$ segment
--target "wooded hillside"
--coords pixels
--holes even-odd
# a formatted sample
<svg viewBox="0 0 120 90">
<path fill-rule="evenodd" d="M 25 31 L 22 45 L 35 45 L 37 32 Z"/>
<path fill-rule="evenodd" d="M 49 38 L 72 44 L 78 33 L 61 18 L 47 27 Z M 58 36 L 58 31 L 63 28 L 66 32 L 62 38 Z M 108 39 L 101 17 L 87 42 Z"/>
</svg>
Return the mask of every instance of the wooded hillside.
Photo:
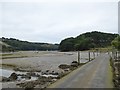
<svg viewBox="0 0 120 90">
<path fill-rule="evenodd" d="M 47 50 L 58 50 L 58 44 L 54 44 L 42 43 L 35 43 L 26 41 L 22 41 L 17 39 L 11 38 L 6 38 L 2 37 L 0 40 L 1 40 L 1 42 L 6 44 L 7 45 L 2 44 L 2 51 L 8 51 L 21 50 L 38 50 L 42 51 Z"/>
<path fill-rule="evenodd" d="M 87 50 L 91 48 L 95 48 L 104 47 L 110 46 L 113 39 L 114 40 L 116 36 L 117 38 L 117 34 L 106 33 L 94 31 L 92 32 L 90 32 L 84 33 L 74 38 L 73 37 L 67 38 L 61 41 L 60 45 L 59 46 L 59 50 L 62 51 L 67 51 L 82 50 Z"/>
</svg>

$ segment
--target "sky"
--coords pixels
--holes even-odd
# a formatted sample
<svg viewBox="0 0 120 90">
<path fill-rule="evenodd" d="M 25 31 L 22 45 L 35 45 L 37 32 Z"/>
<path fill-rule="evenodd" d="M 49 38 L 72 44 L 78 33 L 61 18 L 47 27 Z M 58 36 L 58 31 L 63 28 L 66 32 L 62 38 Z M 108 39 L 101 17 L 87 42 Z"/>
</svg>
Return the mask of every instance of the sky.
<svg viewBox="0 0 120 90">
<path fill-rule="evenodd" d="M 78 1 L 70 2 L 48 2 L 50 1 L 39 2 L 30 0 L 31 2 L 26 1 L 18 2 L 13 1 L 15 0 L 9 1 L 5 0 L 4 2 L 0 2 L 0 23 L 1 31 L 0 36 L 10 38 L 14 38 L 27 41 L 33 42 L 37 42 L 56 43 L 60 43 L 60 41 L 66 38 L 71 37 L 75 37 L 85 32 L 98 31 L 110 33 L 118 33 L 118 2 L 113 0 L 115 2 L 112 2 L 112 0 L 104 2 L 94 2 L 96 1 L 88 2 L 89 1 L 83 2 L 76 2 Z"/>
</svg>

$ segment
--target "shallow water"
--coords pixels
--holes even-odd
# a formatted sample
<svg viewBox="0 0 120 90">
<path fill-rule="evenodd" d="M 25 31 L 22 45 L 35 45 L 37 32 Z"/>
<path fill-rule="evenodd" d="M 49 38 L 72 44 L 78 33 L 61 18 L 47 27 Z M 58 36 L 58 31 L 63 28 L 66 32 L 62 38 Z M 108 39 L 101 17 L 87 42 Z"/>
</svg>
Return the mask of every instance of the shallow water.
<svg viewBox="0 0 120 90">
<path fill-rule="evenodd" d="M 28 72 L 23 72 L 11 70 L 4 69 L 0 69 L 0 76 L 7 77 L 7 78 L 14 72 L 17 74 L 26 74 Z M 25 78 L 21 78 L 21 76 L 18 76 L 18 77 L 17 81 L 26 81 L 37 80 L 39 78 L 37 77 L 31 77 L 31 79 L 26 80 Z"/>
<path fill-rule="evenodd" d="M 29 72 L 23 72 L 11 70 L 4 69 L 0 69 L 0 76 L 7 77 L 8 78 L 13 72 L 17 74 L 23 74 L 25 75 Z M 26 81 L 37 80 L 38 78 L 39 77 L 35 77 L 31 76 L 31 79 L 20 78 L 22 77 L 20 76 L 19 75 L 17 80 L 20 81 Z M 34 72 L 37 74 L 41 76 L 49 77 L 49 76 L 53 77 L 57 77 L 59 75 L 50 75 L 52 74 L 46 75 L 42 75 L 41 72 L 37 73 L 39 72 Z"/>
<path fill-rule="evenodd" d="M 5 69 L 0 69 L 0 76 L 9 77 L 12 73 L 21 74 L 26 74 L 28 72 L 23 72 L 11 70 Z"/>
<path fill-rule="evenodd" d="M 14 71 L 13 70 L 1 69 L 0 70 L 0 76 L 9 77 Z"/>
</svg>

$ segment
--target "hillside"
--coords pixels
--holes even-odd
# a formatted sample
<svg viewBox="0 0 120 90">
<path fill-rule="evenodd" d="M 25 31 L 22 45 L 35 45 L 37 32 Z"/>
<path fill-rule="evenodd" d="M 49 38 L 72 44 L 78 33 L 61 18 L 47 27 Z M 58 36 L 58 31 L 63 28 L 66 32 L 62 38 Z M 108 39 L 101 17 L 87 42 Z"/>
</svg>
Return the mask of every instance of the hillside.
<svg viewBox="0 0 120 90">
<path fill-rule="evenodd" d="M 44 43 L 35 43 L 26 41 L 22 41 L 17 39 L 11 38 L 6 38 L 2 37 L 1 39 L 0 37 L 0 40 L 2 44 L 2 50 L 3 52 L 6 51 L 23 50 L 23 51 L 26 50 L 38 50 L 42 51 L 49 50 L 57 50 L 58 48 L 58 44 L 54 44 Z"/>
<path fill-rule="evenodd" d="M 0 53 L 2 51 L 6 51 L 6 52 L 10 51 L 14 51 L 11 46 L 1 41 L 1 38 L 0 40 Z"/>
<path fill-rule="evenodd" d="M 90 32 L 84 33 L 74 38 L 73 37 L 67 38 L 61 41 L 60 45 L 59 46 L 59 50 L 62 51 L 67 51 L 82 50 L 90 50 L 88 49 L 93 48 L 106 47 L 111 45 L 112 39 L 113 41 L 116 36 L 117 38 L 117 34 L 106 33 L 94 31 L 92 32 Z"/>
<path fill-rule="evenodd" d="M 106 33 L 94 31 L 93 32 L 89 32 L 81 34 L 78 36 L 74 38 L 74 37 L 67 38 L 61 41 L 60 44 L 61 45 L 56 44 L 42 43 L 35 43 L 26 41 L 22 41 L 17 39 L 11 38 L 3 38 L 5 37 L 0 38 L 0 46 L 3 48 L 0 48 L 0 51 L 6 52 L 7 51 L 15 51 L 24 50 L 22 51 L 27 50 L 38 50 L 42 51 L 51 50 L 57 50 L 59 49 L 61 51 L 68 51 L 83 50 L 88 50 L 92 48 L 106 47 L 111 45 L 111 43 L 118 35 L 116 34 Z"/>
</svg>

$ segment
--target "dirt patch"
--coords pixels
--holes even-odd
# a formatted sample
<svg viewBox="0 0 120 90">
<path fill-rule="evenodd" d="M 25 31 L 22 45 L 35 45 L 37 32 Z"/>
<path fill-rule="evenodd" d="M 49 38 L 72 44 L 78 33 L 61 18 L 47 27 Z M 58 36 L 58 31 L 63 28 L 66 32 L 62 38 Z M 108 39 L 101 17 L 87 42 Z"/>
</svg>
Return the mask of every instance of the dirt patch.
<svg viewBox="0 0 120 90">
<path fill-rule="evenodd" d="M 0 64 L 0 67 L 5 68 L 9 68 L 13 69 L 17 67 L 16 65 L 12 64 Z"/>
</svg>

